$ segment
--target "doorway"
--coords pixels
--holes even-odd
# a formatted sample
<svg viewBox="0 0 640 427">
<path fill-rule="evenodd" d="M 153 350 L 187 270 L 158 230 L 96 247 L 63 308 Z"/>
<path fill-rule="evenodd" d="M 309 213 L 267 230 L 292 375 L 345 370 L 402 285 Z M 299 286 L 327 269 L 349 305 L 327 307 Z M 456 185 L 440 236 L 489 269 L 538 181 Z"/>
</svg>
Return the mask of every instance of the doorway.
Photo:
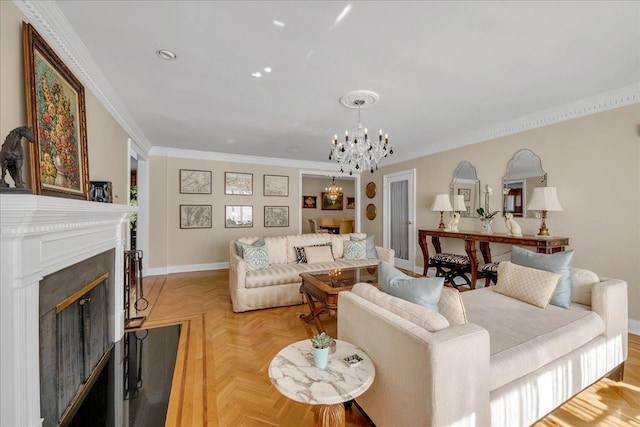
<svg viewBox="0 0 640 427">
<path fill-rule="evenodd" d="M 414 271 L 416 238 L 415 227 L 415 169 L 384 175 L 383 180 L 384 191 L 383 206 L 383 242 L 384 246 L 395 250 L 395 265 L 400 268 Z"/>
</svg>

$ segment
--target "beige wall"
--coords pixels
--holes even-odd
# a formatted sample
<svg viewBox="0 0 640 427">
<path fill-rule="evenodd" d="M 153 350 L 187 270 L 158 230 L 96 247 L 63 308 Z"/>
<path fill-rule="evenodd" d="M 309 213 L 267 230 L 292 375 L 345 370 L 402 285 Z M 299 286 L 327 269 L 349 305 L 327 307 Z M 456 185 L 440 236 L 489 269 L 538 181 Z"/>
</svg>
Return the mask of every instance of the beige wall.
<svg viewBox="0 0 640 427">
<path fill-rule="evenodd" d="M 91 92 L 89 88 L 85 87 L 89 164 L 90 179 L 109 181 L 113 182 L 114 203 L 128 204 L 128 198 L 126 191 L 127 179 L 128 135 Z M 26 103 L 25 99 L 22 42 L 22 23 L 26 18 L 11 1 L 0 1 L 0 135 L 3 139 L 13 129 L 26 124 Z M 28 153 L 23 170 L 23 176 L 30 187 Z M 29 152 L 25 145 L 25 153 Z"/>
<path fill-rule="evenodd" d="M 229 261 L 228 242 L 243 236 L 269 236 L 298 233 L 301 202 L 299 198 L 299 169 L 292 168 L 234 163 L 209 160 L 200 160 L 160 157 L 151 157 L 150 166 L 151 185 L 150 204 L 150 234 L 149 267 L 159 268 L 217 263 L 225 263 Z M 179 169 L 212 170 L 212 195 L 181 194 L 179 190 Z M 180 229 L 179 208 L 180 204 L 193 204 L 212 205 L 212 229 Z M 224 195 L 224 172 L 253 173 L 253 196 Z M 253 228 L 225 228 L 225 205 L 253 205 Z M 284 175 L 289 177 L 289 197 L 263 196 L 263 174 Z M 289 206 L 289 227 L 264 227 L 264 206 Z"/>
<path fill-rule="evenodd" d="M 330 185 L 331 181 L 330 177 L 322 178 L 307 177 L 303 176 L 302 181 L 302 195 L 305 196 L 309 195 L 313 196 L 317 196 L 317 207 L 313 209 L 306 208 L 302 210 L 302 233 L 309 233 L 308 219 L 315 219 L 319 221 L 322 218 L 355 218 L 355 209 L 346 209 L 347 197 L 355 197 L 355 179 L 336 179 L 336 183 L 338 187 L 342 187 L 344 199 L 343 210 L 322 210 L 322 198 L 321 194 Z"/>
<path fill-rule="evenodd" d="M 533 151 L 541 158 L 543 168 L 548 175 L 548 185 L 557 187 L 563 212 L 549 212 L 547 224 L 552 234 L 570 237 L 570 249 L 576 250 L 573 266 L 591 269 L 601 276 L 620 278 L 629 283 L 630 318 L 640 319 L 640 139 L 638 134 L 640 123 L 640 104 L 628 106 L 444 152 L 381 168 L 380 173 L 369 175 L 361 181 L 363 195 L 367 182 L 373 179 L 381 189 L 383 174 L 415 168 L 417 172 L 416 204 L 417 208 L 416 228 L 437 228 L 440 214 L 429 210 L 435 194 L 448 191 L 453 171 L 460 161 L 468 160 L 475 166 L 482 186 L 487 184 L 495 189 L 489 203 L 492 210 L 501 209 L 501 183 L 508 162 L 518 150 L 527 148 Z M 382 235 L 382 214 L 373 221 L 363 219 L 362 231 L 371 234 Z M 541 220 L 533 218 L 517 218 L 525 234 L 536 234 Z M 460 218 L 460 230 L 479 230 L 479 220 L 475 218 Z M 459 242 L 454 243 L 443 239 L 443 250 L 464 251 Z M 494 223 L 495 232 L 507 232 L 501 216 Z M 496 247 L 493 252 L 508 258 L 508 247 Z M 382 204 L 381 190 L 373 200 L 380 209 Z M 416 264 L 422 266 L 422 255 L 418 246 Z M 398 151 L 403 148 L 394 146 Z"/>
</svg>

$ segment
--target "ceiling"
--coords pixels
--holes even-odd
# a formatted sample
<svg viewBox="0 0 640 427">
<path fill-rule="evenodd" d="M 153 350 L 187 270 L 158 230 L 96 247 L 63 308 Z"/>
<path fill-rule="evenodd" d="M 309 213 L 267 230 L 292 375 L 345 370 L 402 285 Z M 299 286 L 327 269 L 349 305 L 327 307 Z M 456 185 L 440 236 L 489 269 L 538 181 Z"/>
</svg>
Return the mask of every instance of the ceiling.
<svg viewBox="0 0 640 427">
<path fill-rule="evenodd" d="M 339 97 L 352 90 L 371 90 L 381 95 L 378 104 L 362 111 L 362 125 L 376 132 L 379 127 L 388 133 L 395 152 L 390 161 L 398 161 L 460 145 L 461 137 L 543 111 L 640 83 L 640 3 L 635 1 L 501 2 L 466 2 L 330 1 L 316 2 L 262 1 L 71 1 L 55 2 L 112 89 L 124 119 L 141 132 L 137 136 L 155 147 L 168 147 L 295 160 L 327 161 L 331 137 L 357 125 L 357 111 L 340 106 Z M 178 59 L 169 62 L 156 56 L 157 49 L 171 49 Z"/>
</svg>

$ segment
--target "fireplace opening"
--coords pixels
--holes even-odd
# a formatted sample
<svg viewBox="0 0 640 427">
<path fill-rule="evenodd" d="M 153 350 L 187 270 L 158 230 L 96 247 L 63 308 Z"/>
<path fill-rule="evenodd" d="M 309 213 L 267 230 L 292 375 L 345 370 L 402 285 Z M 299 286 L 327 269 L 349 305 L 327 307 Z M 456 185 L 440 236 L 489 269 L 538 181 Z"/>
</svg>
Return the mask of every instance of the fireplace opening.
<svg viewBox="0 0 640 427">
<path fill-rule="evenodd" d="M 114 250 L 110 250 L 44 277 L 40 283 L 40 377 L 41 413 L 44 420 L 43 426 L 48 427 L 68 424 L 109 360 L 109 351 L 113 345 L 110 339 L 113 335 L 113 312 L 114 290 L 110 280 L 114 270 Z"/>
</svg>

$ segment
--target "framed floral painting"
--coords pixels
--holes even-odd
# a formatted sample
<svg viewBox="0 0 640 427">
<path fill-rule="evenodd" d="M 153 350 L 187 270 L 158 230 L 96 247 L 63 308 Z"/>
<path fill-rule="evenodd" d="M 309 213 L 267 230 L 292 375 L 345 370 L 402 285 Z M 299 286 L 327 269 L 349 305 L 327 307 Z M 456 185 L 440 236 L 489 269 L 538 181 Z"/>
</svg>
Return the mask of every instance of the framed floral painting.
<svg viewBox="0 0 640 427">
<path fill-rule="evenodd" d="M 90 188 L 88 164 L 85 95 L 83 86 L 31 25 L 23 22 L 23 52 L 25 68 L 25 79 L 27 114 L 28 125 L 33 131 L 36 140 L 36 144 L 30 144 L 31 185 L 35 194 L 80 198 L 90 200 Z"/>
</svg>

